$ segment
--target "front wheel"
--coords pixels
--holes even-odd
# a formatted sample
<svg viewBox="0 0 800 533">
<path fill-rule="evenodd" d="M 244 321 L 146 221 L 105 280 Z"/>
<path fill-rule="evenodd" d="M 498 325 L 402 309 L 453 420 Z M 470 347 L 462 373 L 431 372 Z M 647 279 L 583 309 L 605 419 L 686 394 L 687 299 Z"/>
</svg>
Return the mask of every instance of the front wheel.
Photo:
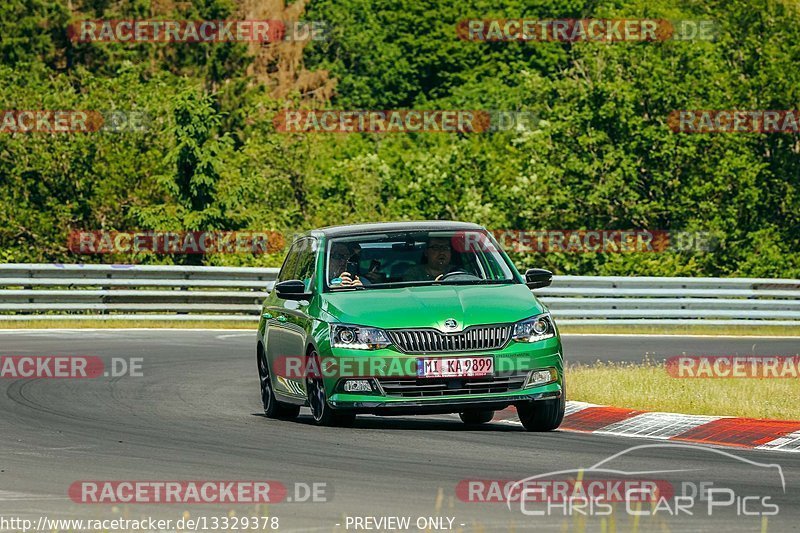
<svg viewBox="0 0 800 533">
<path fill-rule="evenodd" d="M 324 386 L 321 377 L 313 375 L 314 373 L 310 372 L 307 378 L 307 393 L 309 405 L 315 423 L 320 426 L 349 426 L 353 424 L 357 415 L 351 412 L 335 410 L 328 404 Z M 319 359 L 316 353 L 314 351 L 308 356 L 314 360 L 314 366 L 310 367 L 320 369 L 319 363 Z"/>
<path fill-rule="evenodd" d="M 265 414 L 268 418 L 279 419 L 291 419 L 296 418 L 299 414 L 300 406 L 285 404 L 278 401 L 274 393 L 269 373 L 269 368 L 264 353 L 260 350 L 258 356 L 258 369 L 260 382 L 262 406 Z"/>
<path fill-rule="evenodd" d="M 519 418 L 521 422 L 527 431 L 538 432 L 552 431 L 558 428 L 563 420 L 565 412 L 566 400 L 566 395 L 565 388 L 562 388 L 562 394 L 559 398 L 526 403 L 517 405 L 517 410 Z"/>
</svg>

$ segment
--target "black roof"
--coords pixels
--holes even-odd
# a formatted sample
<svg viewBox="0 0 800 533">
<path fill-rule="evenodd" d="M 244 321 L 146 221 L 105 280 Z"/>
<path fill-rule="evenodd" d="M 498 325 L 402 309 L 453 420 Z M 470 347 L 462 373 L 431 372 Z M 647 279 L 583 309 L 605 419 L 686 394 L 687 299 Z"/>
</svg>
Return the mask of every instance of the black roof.
<svg viewBox="0 0 800 533">
<path fill-rule="evenodd" d="M 326 227 L 311 231 L 312 234 L 321 234 L 327 237 L 340 237 L 354 235 L 376 233 L 427 231 L 444 231 L 477 230 L 484 229 L 479 225 L 471 223 L 451 221 L 409 221 L 405 222 L 371 223 Z"/>
</svg>

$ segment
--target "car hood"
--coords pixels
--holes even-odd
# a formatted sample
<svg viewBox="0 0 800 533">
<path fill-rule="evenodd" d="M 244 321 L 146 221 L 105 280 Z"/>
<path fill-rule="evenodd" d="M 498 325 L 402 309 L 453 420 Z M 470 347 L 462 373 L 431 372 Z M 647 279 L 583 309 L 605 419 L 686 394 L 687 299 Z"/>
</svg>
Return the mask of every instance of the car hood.
<svg viewBox="0 0 800 533">
<path fill-rule="evenodd" d="M 325 293 L 322 304 L 322 309 L 342 322 L 389 329 L 398 328 L 431 327 L 444 330 L 444 321 L 454 318 L 458 323 L 458 329 L 472 325 L 502 323 L 511 323 L 544 312 L 544 308 L 525 285 L 521 284 L 498 285 L 443 285 L 410 287 L 391 289 L 374 289 L 329 293 Z"/>
</svg>

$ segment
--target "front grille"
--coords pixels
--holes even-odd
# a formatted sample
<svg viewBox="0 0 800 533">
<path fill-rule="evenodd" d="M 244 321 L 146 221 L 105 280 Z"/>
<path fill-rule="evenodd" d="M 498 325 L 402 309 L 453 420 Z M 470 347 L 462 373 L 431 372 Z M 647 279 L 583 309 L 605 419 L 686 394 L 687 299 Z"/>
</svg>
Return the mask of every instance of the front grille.
<svg viewBox="0 0 800 533">
<path fill-rule="evenodd" d="M 475 378 L 379 378 L 379 382 L 387 396 L 407 398 L 434 397 L 439 397 L 451 395 L 465 395 L 509 392 L 522 389 L 528 372 L 515 372 L 502 376 L 487 376 Z"/>
<path fill-rule="evenodd" d="M 419 354 L 495 350 L 503 348 L 509 340 L 512 330 L 512 325 L 489 325 L 485 326 L 472 326 L 461 332 L 453 333 L 443 333 L 433 329 L 412 329 L 392 330 L 388 331 L 391 340 L 400 351 L 411 354 Z"/>
</svg>

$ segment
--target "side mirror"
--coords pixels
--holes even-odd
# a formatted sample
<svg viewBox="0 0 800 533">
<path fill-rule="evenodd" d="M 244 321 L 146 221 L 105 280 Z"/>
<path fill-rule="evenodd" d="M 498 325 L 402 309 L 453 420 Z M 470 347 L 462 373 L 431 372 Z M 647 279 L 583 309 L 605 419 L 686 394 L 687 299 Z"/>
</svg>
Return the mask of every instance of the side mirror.
<svg viewBox="0 0 800 533">
<path fill-rule="evenodd" d="M 525 273 L 526 284 L 531 290 L 551 286 L 553 273 L 544 269 L 533 268 L 528 270 Z"/>
<path fill-rule="evenodd" d="M 309 300 L 313 294 L 305 292 L 305 285 L 303 281 L 299 280 L 286 280 L 275 285 L 274 288 L 278 297 L 282 299 L 291 300 Z"/>
</svg>

